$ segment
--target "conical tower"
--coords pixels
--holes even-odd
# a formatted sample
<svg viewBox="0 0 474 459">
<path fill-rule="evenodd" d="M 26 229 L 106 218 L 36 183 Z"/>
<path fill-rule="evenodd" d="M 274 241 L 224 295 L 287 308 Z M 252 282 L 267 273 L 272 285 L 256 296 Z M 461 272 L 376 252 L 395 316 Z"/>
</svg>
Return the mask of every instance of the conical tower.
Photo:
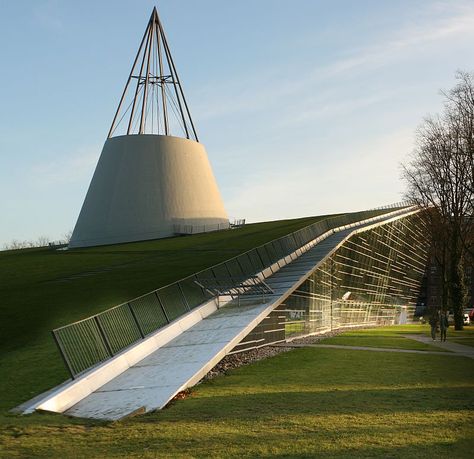
<svg viewBox="0 0 474 459">
<path fill-rule="evenodd" d="M 199 141 L 160 19 L 154 7 L 134 61 L 105 143 L 69 244 L 70 248 L 110 244 L 168 237 L 178 233 L 195 233 L 227 228 L 229 223 L 217 185 L 203 145 Z"/>
</svg>

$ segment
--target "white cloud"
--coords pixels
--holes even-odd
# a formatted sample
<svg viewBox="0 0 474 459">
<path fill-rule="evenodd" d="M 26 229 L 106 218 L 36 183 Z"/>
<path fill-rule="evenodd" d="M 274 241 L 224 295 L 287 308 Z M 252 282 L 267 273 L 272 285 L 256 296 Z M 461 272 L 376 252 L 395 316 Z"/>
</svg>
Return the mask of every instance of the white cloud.
<svg viewBox="0 0 474 459">
<path fill-rule="evenodd" d="M 267 110 L 275 106 L 286 106 L 287 102 L 306 101 L 308 97 L 317 87 L 323 98 L 322 83 L 330 81 L 333 88 L 338 77 L 354 76 L 373 71 L 381 67 L 409 60 L 429 50 L 437 53 L 439 45 L 454 41 L 466 42 L 471 36 L 474 40 L 474 2 L 460 2 L 454 6 L 451 2 L 435 2 L 421 12 L 419 22 L 407 25 L 375 45 L 362 48 L 353 48 L 347 52 L 347 57 L 335 61 L 329 64 L 315 66 L 306 76 L 295 74 L 289 78 L 285 78 L 288 68 L 273 68 L 255 69 L 252 73 L 247 70 L 233 80 L 228 80 L 224 83 L 212 81 L 195 96 L 196 104 L 195 110 L 201 120 L 217 119 L 223 116 L 248 113 L 261 110 Z"/>
<path fill-rule="evenodd" d="M 474 7 L 472 3 L 468 9 L 467 5 L 450 17 L 442 17 L 424 24 L 413 24 L 402 29 L 384 42 L 361 50 L 348 58 L 342 59 L 322 69 L 315 69 L 315 75 L 319 78 L 328 78 L 354 71 L 361 68 L 366 71 L 402 59 L 407 59 L 418 52 L 419 48 L 453 39 L 466 41 L 467 36 L 474 36 Z"/>
</svg>

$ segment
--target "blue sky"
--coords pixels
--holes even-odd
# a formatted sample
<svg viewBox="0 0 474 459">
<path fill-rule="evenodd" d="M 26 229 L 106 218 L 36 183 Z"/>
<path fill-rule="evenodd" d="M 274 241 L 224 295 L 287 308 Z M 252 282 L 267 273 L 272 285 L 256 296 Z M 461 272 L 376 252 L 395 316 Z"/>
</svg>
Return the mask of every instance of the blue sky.
<svg viewBox="0 0 474 459">
<path fill-rule="evenodd" d="M 201 142 L 206 146 L 229 215 L 251 221 L 270 220 L 368 208 L 401 200 L 400 164 L 413 148 L 415 129 L 425 115 L 442 110 L 440 89 L 452 87 L 456 69 L 474 71 L 474 1 L 254 0 L 161 0 L 157 5 Z M 0 104 L 0 246 L 13 239 L 35 239 L 42 235 L 55 240 L 73 228 L 151 10 L 156 2 L 145 0 L 84 1 L 49 0 L 0 0 Z"/>
</svg>

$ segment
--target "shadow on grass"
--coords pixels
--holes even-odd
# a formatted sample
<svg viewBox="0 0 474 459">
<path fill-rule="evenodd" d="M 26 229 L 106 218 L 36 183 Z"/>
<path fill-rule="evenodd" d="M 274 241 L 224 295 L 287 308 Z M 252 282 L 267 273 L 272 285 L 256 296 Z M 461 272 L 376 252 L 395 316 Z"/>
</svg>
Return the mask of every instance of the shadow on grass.
<svg viewBox="0 0 474 459">
<path fill-rule="evenodd" d="M 413 458 L 431 457 L 434 453 L 456 458 L 470 457 L 471 445 L 467 440 L 469 432 L 468 422 L 469 414 L 441 410 L 402 412 L 394 414 L 389 412 L 344 414 L 333 415 L 323 412 L 304 413 L 287 406 L 285 412 L 262 413 L 257 419 L 242 419 L 229 412 L 226 418 L 184 417 L 174 420 L 162 416 L 150 422 L 141 422 L 144 418 L 136 418 L 103 426 L 58 425 L 38 426 L 34 429 L 9 429 L 2 432 L 10 452 L 21 453 L 20 457 L 219 457 L 306 458 L 320 457 L 341 458 Z"/>
<path fill-rule="evenodd" d="M 229 419 L 244 421 L 265 416 L 276 416 L 291 413 L 292 416 L 322 414 L 326 415 L 337 414 L 352 415 L 384 413 L 415 412 L 430 412 L 434 410 L 451 411 L 469 411 L 474 409 L 474 397 L 466 397 L 473 389 L 469 386 L 434 388 L 352 390 L 340 390 L 306 391 L 302 387 L 300 391 L 265 392 L 257 393 L 207 397 L 189 397 L 182 401 L 178 401 L 167 409 L 135 418 L 134 422 L 144 422 L 171 421 L 186 418 L 187 421 L 220 420 L 224 421 Z"/>
<path fill-rule="evenodd" d="M 338 449 L 334 448 L 329 451 L 320 451 L 316 450 L 308 452 L 293 452 L 285 454 L 276 454 L 260 455 L 259 457 L 263 459 L 269 458 L 276 459 L 312 459 L 322 457 L 335 459 L 362 458 L 376 458 L 393 459 L 397 458 L 410 459 L 430 458 L 435 454 L 441 454 L 446 457 L 452 457 L 454 446 L 459 455 L 454 456 L 458 458 L 470 458 L 471 444 L 467 439 L 463 439 L 456 441 L 431 441 L 427 443 L 403 445 L 393 444 L 385 446 L 375 446 L 355 447 L 351 446 L 351 439 L 347 439 L 347 447 Z M 403 435 L 402 431 L 399 435 Z"/>
</svg>

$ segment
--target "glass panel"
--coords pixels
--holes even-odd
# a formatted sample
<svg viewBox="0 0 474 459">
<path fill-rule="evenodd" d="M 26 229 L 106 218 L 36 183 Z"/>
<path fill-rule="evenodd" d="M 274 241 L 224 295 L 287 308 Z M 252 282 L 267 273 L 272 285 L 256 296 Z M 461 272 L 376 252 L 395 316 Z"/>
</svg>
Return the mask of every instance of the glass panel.
<svg viewBox="0 0 474 459">
<path fill-rule="evenodd" d="M 292 236 L 288 236 L 279 240 L 284 254 L 286 256 L 293 252 L 294 250 L 293 245 L 294 247 L 294 242 L 291 237 Z"/>
<path fill-rule="evenodd" d="M 67 359 L 70 363 L 72 372 L 76 375 L 110 357 L 101 336 L 94 318 L 90 318 L 55 331 L 56 336 L 62 347 Z"/>
<path fill-rule="evenodd" d="M 247 253 L 253 266 L 255 270 L 255 272 L 263 270 L 265 267 L 262 263 L 262 262 L 256 250 L 253 250 Z"/>
<path fill-rule="evenodd" d="M 265 267 L 269 267 L 272 263 L 272 262 L 265 247 L 265 246 L 257 248 L 257 251 L 265 266 Z"/>
<path fill-rule="evenodd" d="M 278 260 L 284 257 L 284 251 L 283 251 L 280 243 L 279 240 L 276 240 L 272 242 L 272 245 L 275 251 Z"/>
<path fill-rule="evenodd" d="M 206 294 L 201 287 L 198 286 L 195 281 L 197 277 L 193 276 L 183 280 L 179 283 L 186 298 L 188 304 L 191 309 L 203 303 L 212 296 L 208 293 Z"/>
<path fill-rule="evenodd" d="M 231 274 L 232 278 L 238 281 L 239 281 L 244 278 L 244 273 L 240 265 L 236 259 L 232 259 L 226 263 L 228 269 Z"/>
<path fill-rule="evenodd" d="M 244 254 L 239 256 L 238 255 L 237 259 L 240 264 L 245 275 L 247 277 L 252 275 L 257 271 L 252 264 L 250 259 L 247 254 Z"/>
<path fill-rule="evenodd" d="M 233 283 L 231 276 L 229 272 L 225 263 L 222 263 L 212 268 L 212 271 L 216 280 L 216 284 L 223 287 L 225 289 L 231 286 Z"/>
<path fill-rule="evenodd" d="M 166 312 L 166 314 L 170 321 L 175 319 L 187 312 L 187 307 L 184 301 L 183 296 L 177 284 L 173 284 L 169 286 L 159 289 L 157 293 Z"/>
<path fill-rule="evenodd" d="M 129 303 L 133 310 L 143 332 L 146 335 L 155 331 L 167 324 L 168 322 L 157 296 L 154 292 L 132 301 Z"/>
<path fill-rule="evenodd" d="M 98 315 L 98 319 L 103 329 L 104 333 L 107 338 L 114 355 L 131 344 L 141 339 L 140 333 L 129 308 L 128 305 L 121 305 Z"/>
<path fill-rule="evenodd" d="M 270 260 L 270 264 L 272 264 L 274 263 L 280 258 L 277 253 L 273 244 L 274 243 L 268 243 L 270 244 L 266 244 L 264 247 L 267 252 L 268 256 Z"/>
</svg>

